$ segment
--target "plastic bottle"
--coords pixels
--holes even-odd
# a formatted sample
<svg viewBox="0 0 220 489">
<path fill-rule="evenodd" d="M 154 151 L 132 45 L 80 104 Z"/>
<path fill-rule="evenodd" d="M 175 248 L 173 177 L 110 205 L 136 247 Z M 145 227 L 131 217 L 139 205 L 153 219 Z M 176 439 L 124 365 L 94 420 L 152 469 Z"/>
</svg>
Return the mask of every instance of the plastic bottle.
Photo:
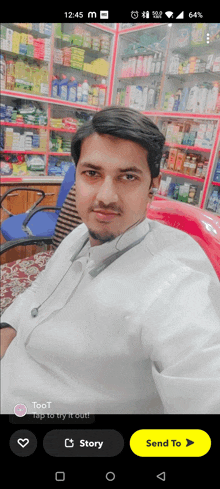
<svg viewBox="0 0 220 489">
<path fill-rule="evenodd" d="M 72 102 L 76 102 L 77 100 L 77 86 L 78 84 L 74 77 L 71 77 L 67 85 L 67 100 Z"/>
<path fill-rule="evenodd" d="M 6 64 L 3 55 L 0 55 L 0 86 L 1 90 L 4 89 L 5 89 L 6 81 Z"/>
<path fill-rule="evenodd" d="M 82 100 L 82 84 L 78 84 L 77 91 L 77 102 L 81 102 Z"/>
<path fill-rule="evenodd" d="M 68 80 L 66 76 L 67 75 L 62 74 L 62 78 L 59 83 L 59 97 L 63 100 L 67 100 L 67 88 Z"/>
<path fill-rule="evenodd" d="M 105 106 L 106 102 L 107 88 L 107 86 L 105 82 L 105 79 L 102 79 L 102 83 L 99 86 L 99 93 L 98 98 L 99 102 L 99 106 Z"/>
<path fill-rule="evenodd" d="M 57 76 L 53 76 L 52 79 L 52 97 L 56 97 L 56 98 L 58 97 L 59 87 L 59 80 Z"/>
<path fill-rule="evenodd" d="M 82 85 L 82 102 L 88 104 L 88 99 L 89 89 L 89 85 L 87 81 L 88 80 L 84 80 L 83 84 Z"/>
</svg>

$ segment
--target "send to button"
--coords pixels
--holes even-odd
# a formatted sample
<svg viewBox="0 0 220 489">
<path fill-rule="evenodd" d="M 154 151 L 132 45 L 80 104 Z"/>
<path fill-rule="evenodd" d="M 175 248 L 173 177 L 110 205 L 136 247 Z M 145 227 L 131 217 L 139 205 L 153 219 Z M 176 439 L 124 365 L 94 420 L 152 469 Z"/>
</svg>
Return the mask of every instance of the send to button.
<svg viewBox="0 0 220 489">
<path fill-rule="evenodd" d="M 130 444 L 131 450 L 137 455 L 141 457 L 200 457 L 206 454 L 210 450 L 211 444 L 211 440 L 209 436 L 205 431 L 197 429 L 144 429 L 136 431 L 131 437 Z"/>
</svg>

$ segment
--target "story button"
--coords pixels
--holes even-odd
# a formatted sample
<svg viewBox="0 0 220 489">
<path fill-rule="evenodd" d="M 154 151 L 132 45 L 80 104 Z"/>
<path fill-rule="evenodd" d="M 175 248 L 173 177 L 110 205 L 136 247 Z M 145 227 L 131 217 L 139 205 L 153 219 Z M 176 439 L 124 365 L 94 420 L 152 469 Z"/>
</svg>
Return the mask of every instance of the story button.
<svg viewBox="0 0 220 489">
<path fill-rule="evenodd" d="M 113 457 L 119 454 L 124 449 L 124 440 L 121 434 L 115 430 L 93 430 L 91 429 L 83 430 L 61 429 L 63 430 L 56 429 L 48 432 L 44 437 L 43 444 L 45 451 L 50 455 L 54 457 Z"/>
</svg>

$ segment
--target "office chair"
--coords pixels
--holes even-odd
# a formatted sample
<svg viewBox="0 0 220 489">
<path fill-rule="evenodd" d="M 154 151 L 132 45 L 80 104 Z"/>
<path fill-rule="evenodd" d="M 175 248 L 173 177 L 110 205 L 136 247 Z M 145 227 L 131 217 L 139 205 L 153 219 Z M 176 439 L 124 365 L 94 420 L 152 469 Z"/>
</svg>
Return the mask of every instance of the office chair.
<svg viewBox="0 0 220 489">
<path fill-rule="evenodd" d="M 9 218 L 5 219 L 2 223 L 1 228 L 2 235 L 6 241 L 12 242 L 16 240 L 23 239 L 30 237 L 40 236 L 45 237 L 53 237 L 60 210 L 71 187 L 75 181 L 75 165 L 71 165 L 66 173 L 60 188 L 59 194 L 57 200 L 56 206 L 38 206 L 45 196 L 45 194 L 43 190 L 35 188 L 23 187 L 14 187 L 6 191 L 0 200 L 0 206 L 9 214 Z M 24 190 L 37 192 L 42 194 L 41 196 L 27 212 L 21 214 L 14 215 L 3 207 L 2 203 L 10 193 L 16 190 Z M 56 212 L 51 212 L 52 210 Z"/>
</svg>

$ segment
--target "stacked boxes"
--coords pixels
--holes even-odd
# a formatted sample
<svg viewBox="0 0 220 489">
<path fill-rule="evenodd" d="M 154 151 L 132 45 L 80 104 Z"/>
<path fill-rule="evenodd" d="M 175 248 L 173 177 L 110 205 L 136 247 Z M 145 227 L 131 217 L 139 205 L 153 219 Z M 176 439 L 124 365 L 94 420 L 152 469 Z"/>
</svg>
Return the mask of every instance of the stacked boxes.
<svg viewBox="0 0 220 489">
<path fill-rule="evenodd" d="M 74 68 L 82 70 L 83 68 L 84 61 L 84 57 L 85 51 L 82 49 L 74 47 L 71 47 L 71 67 Z"/>
</svg>

